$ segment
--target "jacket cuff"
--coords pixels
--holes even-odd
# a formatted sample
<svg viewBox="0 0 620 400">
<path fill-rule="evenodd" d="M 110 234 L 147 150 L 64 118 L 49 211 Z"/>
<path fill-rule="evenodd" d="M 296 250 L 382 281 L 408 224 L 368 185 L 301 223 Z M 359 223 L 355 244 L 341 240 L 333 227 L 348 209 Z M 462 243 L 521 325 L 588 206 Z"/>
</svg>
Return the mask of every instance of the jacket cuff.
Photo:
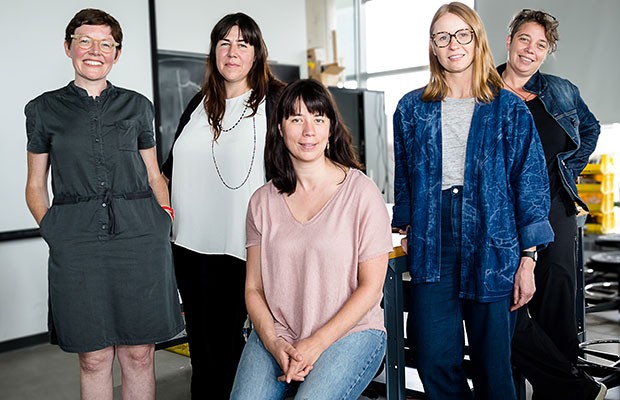
<svg viewBox="0 0 620 400">
<path fill-rule="evenodd" d="M 526 226 L 520 229 L 519 233 L 521 250 L 536 246 L 538 250 L 542 250 L 550 243 L 554 241 L 554 232 L 548 220 L 537 222 Z"/>
</svg>

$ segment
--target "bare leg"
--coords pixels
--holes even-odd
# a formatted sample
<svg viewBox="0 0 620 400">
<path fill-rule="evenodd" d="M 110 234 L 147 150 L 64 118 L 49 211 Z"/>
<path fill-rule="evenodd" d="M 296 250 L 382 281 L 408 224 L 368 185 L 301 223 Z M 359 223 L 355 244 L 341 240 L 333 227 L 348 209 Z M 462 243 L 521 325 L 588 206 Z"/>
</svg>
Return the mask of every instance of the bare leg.
<svg viewBox="0 0 620 400">
<path fill-rule="evenodd" d="M 113 377 L 112 372 L 115 353 L 114 347 L 109 347 L 104 349 L 91 352 L 79 353 L 80 375 L 80 398 L 83 400 L 109 400 L 113 399 Z"/>
<path fill-rule="evenodd" d="M 122 382 L 122 398 L 125 400 L 155 400 L 155 383 L 154 354 L 155 344 L 149 345 L 123 346 L 117 346 L 117 355 L 121 370 Z"/>
</svg>

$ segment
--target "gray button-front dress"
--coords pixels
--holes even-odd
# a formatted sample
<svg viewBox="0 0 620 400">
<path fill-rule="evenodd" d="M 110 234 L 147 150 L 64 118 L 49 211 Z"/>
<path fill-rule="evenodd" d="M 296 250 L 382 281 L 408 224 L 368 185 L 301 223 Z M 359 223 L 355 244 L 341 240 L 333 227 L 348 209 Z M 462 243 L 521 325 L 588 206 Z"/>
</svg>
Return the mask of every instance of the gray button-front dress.
<svg viewBox="0 0 620 400">
<path fill-rule="evenodd" d="M 50 153 L 53 199 L 52 206 L 40 222 L 40 233 L 49 245 L 49 324 L 51 341 L 67 352 L 88 352 L 115 345 L 133 345 L 157 343 L 172 338 L 184 329 L 175 280 L 170 245 L 170 218 L 151 193 L 146 167 L 138 150 L 155 146 L 153 131 L 153 107 L 149 100 L 136 92 L 116 87 L 110 84 L 95 100 L 72 82 L 68 86 L 41 95 L 28 103 L 25 108 L 28 141 L 27 150 L 33 153 Z"/>
</svg>

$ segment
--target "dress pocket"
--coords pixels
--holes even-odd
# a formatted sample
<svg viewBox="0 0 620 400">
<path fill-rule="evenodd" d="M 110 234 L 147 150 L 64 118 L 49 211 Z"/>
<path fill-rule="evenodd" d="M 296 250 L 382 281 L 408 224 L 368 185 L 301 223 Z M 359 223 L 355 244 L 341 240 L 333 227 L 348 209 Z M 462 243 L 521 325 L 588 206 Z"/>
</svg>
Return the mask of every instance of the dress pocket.
<svg viewBox="0 0 620 400">
<path fill-rule="evenodd" d="M 172 224 L 172 220 L 170 216 L 167 211 L 165 211 L 157 201 L 153 195 L 152 200 L 152 202 L 156 210 L 155 212 L 163 217 L 164 221 L 164 227 L 169 230 Z"/>
<path fill-rule="evenodd" d="M 45 240 L 49 231 L 48 226 L 51 222 L 51 214 L 54 210 L 54 206 L 52 205 L 47 211 L 42 218 L 39 223 L 39 232 L 41 236 L 42 236 Z"/>
<path fill-rule="evenodd" d="M 118 144 L 118 149 L 124 151 L 132 151 L 137 152 L 138 150 L 139 122 L 135 120 L 122 120 L 115 122 L 114 128 L 117 130 Z"/>
</svg>

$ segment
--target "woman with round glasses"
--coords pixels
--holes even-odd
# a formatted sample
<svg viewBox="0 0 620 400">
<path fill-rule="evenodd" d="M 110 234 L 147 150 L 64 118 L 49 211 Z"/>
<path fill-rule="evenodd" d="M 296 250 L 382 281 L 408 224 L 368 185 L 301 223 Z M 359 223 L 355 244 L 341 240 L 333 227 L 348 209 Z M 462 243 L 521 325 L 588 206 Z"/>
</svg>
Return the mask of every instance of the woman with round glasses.
<svg viewBox="0 0 620 400">
<path fill-rule="evenodd" d="M 75 40 L 76 44 L 83 50 L 90 50 L 95 45 L 101 52 L 105 53 L 109 53 L 113 52 L 115 48 L 120 46 L 120 43 L 115 42 L 113 38 L 95 39 L 87 35 L 79 34 L 73 34 L 69 36 Z"/>
<path fill-rule="evenodd" d="M 173 215 L 166 185 L 157 164 L 153 126 L 153 108 L 148 99 L 138 93 L 112 85 L 106 78 L 122 51 L 122 30 L 117 20 L 102 10 L 85 9 L 78 12 L 68 24 L 65 34 L 65 53 L 71 58 L 75 72 L 75 79 L 63 88 L 42 94 L 25 105 L 26 114 L 28 174 L 26 188 L 27 203 L 49 248 L 49 324 L 51 342 L 59 345 L 64 351 L 78 353 L 80 369 L 80 396 L 84 399 L 113 399 L 113 361 L 117 359 L 121 370 L 123 398 L 155 399 L 154 344 L 169 339 L 184 329 L 174 275 L 169 237 Z M 53 200 L 50 208 L 48 189 L 48 175 L 51 169 Z"/>
<path fill-rule="evenodd" d="M 476 399 L 516 399 L 510 359 L 510 346 L 516 315 L 510 310 L 524 305 L 533 294 L 533 276 L 524 273 L 533 261 L 522 253 L 544 246 L 554 239 L 547 217 L 549 204 L 547 179 L 542 148 L 531 116 L 520 99 L 502 88 L 501 78 L 495 70 L 484 27 L 477 13 L 463 3 L 453 2 L 440 7 L 433 18 L 430 28 L 429 50 L 431 79 L 426 86 L 406 94 L 400 101 L 394 114 L 395 196 L 392 225 L 406 235 L 401 244 L 407 253 L 412 285 L 407 323 L 407 339 L 427 397 L 431 400 L 474 399 L 466 378 L 472 378 Z M 466 330 L 471 368 L 468 377 L 464 369 L 465 337 L 463 324 Z"/>
<path fill-rule="evenodd" d="M 541 73 L 539 69 L 547 56 L 556 50 L 558 38 L 558 21 L 546 12 L 526 9 L 519 12 L 510 23 L 506 46 L 508 51 L 507 62 L 497 67 L 506 88 L 521 97 L 532 114 L 543 146 L 550 186 L 551 205 L 549 219 L 555 233 L 555 241 L 540 252 L 534 270 L 536 289 L 533 299 L 518 312 L 517 325 L 513 340 L 513 362 L 532 384 L 534 399 L 560 398 L 565 399 L 603 399 L 607 389 L 583 371 L 575 367 L 579 351 L 579 343 L 575 311 L 575 247 L 577 231 L 576 219 L 577 207 L 588 208 L 578 194 L 575 182 L 595 149 L 601 127 L 581 97 L 578 88 L 567 80 L 552 75 Z"/>
</svg>

